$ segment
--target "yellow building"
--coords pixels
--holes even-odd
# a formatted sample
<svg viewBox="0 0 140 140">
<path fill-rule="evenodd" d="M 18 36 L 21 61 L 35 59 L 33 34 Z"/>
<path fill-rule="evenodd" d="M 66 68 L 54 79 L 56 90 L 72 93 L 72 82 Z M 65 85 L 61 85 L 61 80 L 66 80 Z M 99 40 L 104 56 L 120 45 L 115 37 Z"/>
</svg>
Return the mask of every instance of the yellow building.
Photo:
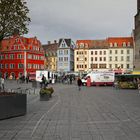
<svg viewBox="0 0 140 140">
<path fill-rule="evenodd" d="M 49 44 L 43 45 L 43 47 L 45 51 L 45 60 L 46 58 L 45 63 L 45 69 L 55 72 L 57 71 L 57 52 L 58 44 L 55 40 L 52 44 L 49 40 L 48 43 Z"/>
</svg>

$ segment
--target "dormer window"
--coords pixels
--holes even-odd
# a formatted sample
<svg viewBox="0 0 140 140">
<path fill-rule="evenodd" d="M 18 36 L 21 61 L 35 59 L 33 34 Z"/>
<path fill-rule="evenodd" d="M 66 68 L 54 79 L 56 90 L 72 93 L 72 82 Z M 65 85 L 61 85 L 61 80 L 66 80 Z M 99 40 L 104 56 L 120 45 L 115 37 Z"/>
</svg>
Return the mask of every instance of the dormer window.
<svg viewBox="0 0 140 140">
<path fill-rule="evenodd" d="M 80 48 L 83 48 L 84 47 L 84 43 L 80 43 Z"/>
<path fill-rule="evenodd" d="M 129 43 L 128 41 L 127 46 L 130 47 L 130 42 Z"/>
<path fill-rule="evenodd" d="M 110 47 L 113 47 L 113 43 L 110 43 Z"/>
<path fill-rule="evenodd" d="M 118 46 L 116 42 L 114 43 L 114 47 L 117 47 Z"/>
<path fill-rule="evenodd" d="M 122 46 L 125 47 L 126 47 L 126 42 L 123 42 Z"/>
</svg>

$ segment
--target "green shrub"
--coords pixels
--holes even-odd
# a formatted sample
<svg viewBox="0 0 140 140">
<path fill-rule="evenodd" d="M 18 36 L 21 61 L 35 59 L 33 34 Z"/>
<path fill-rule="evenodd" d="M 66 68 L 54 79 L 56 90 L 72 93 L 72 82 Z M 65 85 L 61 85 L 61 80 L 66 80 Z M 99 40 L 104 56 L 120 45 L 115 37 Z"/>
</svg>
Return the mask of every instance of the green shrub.
<svg viewBox="0 0 140 140">
<path fill-rule="evenodd" d="M 46 88 L 42 88 L 41 87 L 40 92 L 41 95 L 48 94 L 50 95 L 51 94 L 55 91 L 54 90 L 52 87 L 44 87 Z"/>
</svg>

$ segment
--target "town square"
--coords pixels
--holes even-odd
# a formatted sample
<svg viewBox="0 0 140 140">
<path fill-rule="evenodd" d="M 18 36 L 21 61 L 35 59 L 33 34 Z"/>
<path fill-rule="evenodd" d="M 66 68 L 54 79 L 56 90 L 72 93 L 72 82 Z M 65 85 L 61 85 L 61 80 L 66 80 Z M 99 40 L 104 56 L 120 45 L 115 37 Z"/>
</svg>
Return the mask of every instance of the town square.
<svg viewBox="0 0 140 140">
<path fill-rule="evenodd" d="M 126 0 L 118 1 L 106 0 L 102 1 L 94 0 L 61 0 L 57 1 L 49 0 L 0 0 L 0 140 L 140 140 L 140 0 Z"/>
</svg>

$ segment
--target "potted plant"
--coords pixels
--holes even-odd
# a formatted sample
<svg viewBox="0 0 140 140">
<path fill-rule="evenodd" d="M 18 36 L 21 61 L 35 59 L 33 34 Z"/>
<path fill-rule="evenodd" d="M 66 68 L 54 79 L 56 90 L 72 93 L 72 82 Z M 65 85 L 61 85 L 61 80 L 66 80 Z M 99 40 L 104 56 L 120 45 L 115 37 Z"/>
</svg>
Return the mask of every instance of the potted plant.
<svg viewBox="0 0 140 140">
<path fill-rule="evenodd" d="M 45 101 L 50 99 L 51 96 L 52 98 L 52 94 L 54 91 L 52 87 L 43 87 L 45 88 L 41 88 L 39 93 L 40 95 L 40 101 Z"/>
</svg>

